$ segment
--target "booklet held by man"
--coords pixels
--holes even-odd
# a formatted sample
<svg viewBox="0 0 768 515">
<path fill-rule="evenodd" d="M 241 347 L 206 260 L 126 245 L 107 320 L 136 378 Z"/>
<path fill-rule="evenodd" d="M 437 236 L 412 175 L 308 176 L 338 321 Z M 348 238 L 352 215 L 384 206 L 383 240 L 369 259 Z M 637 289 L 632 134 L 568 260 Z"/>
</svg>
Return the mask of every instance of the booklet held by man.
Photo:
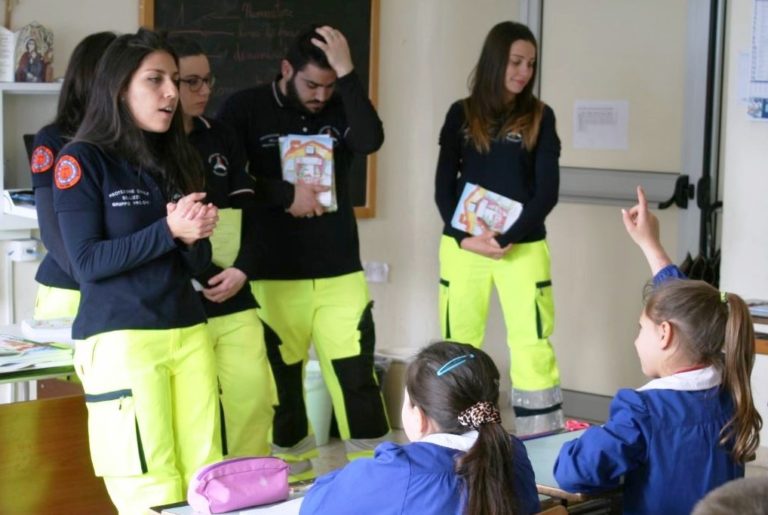
<svg viewBox="0 0 768 515">
<path fill-rule="evenodd" d="M 476 236 L 482 234 L 485 229 L 500 234 L 506 232 L 519 217 L 523 209 L 522 203 L 498 194 L 472 183 L 466 183 L 458 203 L 451 223 L 452 227 Z"/>
<path fill-rule="evenodd" d="M 0 373 L 14 371 L 27 368 L 46 368 L 72 365 L 73 347 L 62 344 L 40 343 L 8 335 L 0 335 Z"/>
<path fill-rule="evenodd" d="M 324 208 L 325 212 L 332 212 L 337 210 L 334 173 L 333 140 L 331 136 L 321 134 L 304 136 L 290 134 L 279 138 L 283 180 L 292 184 L 301 183 L 313 185 L 326 186 L 328 190 L 317 194 L 317 200 Z"/>
</svg>

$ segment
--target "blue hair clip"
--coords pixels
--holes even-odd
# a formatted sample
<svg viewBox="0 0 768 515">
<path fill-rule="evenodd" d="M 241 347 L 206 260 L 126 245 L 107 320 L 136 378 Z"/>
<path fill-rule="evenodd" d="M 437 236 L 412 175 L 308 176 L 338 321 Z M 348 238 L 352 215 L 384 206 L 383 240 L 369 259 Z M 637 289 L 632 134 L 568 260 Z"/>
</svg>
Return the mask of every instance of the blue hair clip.
<svg viewBox="0 0 768 515">
<path fill-rule="evenodd" d="M 443 365 L 436 371 L 436 375 L 439 377 L 444 375 L 465 363 L 469 360 L 475 358 L 475 354 L 470 353 L 458 356 L 450 360 Z"/>
</svg>

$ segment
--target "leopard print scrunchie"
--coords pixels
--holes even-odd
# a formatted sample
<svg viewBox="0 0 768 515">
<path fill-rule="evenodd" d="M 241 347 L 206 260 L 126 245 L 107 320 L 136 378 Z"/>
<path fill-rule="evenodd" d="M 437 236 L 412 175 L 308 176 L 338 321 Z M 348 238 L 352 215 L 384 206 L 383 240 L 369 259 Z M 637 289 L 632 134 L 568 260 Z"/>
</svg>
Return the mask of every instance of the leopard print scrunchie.
<svg viewBox="0 0 768 515">
<path fill-rule="evenodd" d="M 459 423 L 463 426 L 475 429 L 482 425 L 492 423 L 502 423 L 500 412 L 493 403 L 486 401 L 480 401 L 460 413 L 458 417 Z"/>
</svg>

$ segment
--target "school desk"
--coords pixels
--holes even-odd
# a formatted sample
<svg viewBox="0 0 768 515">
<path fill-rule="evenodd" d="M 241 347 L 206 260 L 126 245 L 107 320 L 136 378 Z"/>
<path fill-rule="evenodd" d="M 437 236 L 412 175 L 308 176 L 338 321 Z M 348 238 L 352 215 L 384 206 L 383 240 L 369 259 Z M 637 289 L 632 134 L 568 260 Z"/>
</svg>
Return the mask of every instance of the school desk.
<svg viewBox="0 0 768 515">
<path fill-rule="evenodd" d="M 560 449 L 565 442 L 578 438 L 585 430 L 568 432 L 560 432 L 539 437 L 529 438 L 522 440 L 525 446 L 535 474 L 537 487 L 540 494 L 565 500 L 570 503 L 575 502 L 582 502 L 588 498 L 583 494 L 567 492 L 559 488 L 553 473 L 554 464 L 559 454 Z"/>
<path fill-rule="evenodd" d="M 573 431 L 561 432 L 544 436 L 524 439 L 523 441 L 534 470 L 538 492 L 551 498 L 547 501 L 542 501 L 542 509 L 548 508 L 554 504 L 562 503 L 567 505 L 569 513 L 577 513 L 581 515 L 592 514 L 621 514 L 621 488 L 595 494 L 572 493 L 561 489 L 558 485 L 553 473 L 554 464 L 564 443 L 575 439 L 581 436 L 586 430 Z"/>
<path fill-rule="evenodd" d="M 221 515 L 298 515 L 303 498 L 303 492 L 293 492 L 289 500 L 279 503 L 233 511 L 220 514 Z M 172 504 L 150 508 L 153 513 L 165 515 L 194 515 L 197 513 L 185 502 Z"/>
</svg>

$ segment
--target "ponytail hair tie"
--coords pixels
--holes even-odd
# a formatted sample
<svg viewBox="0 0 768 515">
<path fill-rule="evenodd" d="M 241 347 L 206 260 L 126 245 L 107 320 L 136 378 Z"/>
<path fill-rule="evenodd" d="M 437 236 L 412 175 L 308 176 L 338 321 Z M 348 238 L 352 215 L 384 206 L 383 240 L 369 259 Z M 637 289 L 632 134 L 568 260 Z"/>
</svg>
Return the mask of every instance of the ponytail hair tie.
<svg viewBox="0 0 768 515">
<path fill-rule="evenodd" d="M 458 420 L 461 425 L 472 429 L 476 429 L 485 424 L 496 423 L 500 424 L 502 421 L 500 412 L 492 402 L 484 401 L 480 401 L 461 412 L 458 416 Z"/>
<path fill-rule="evenodd" d="M 721 293 L 720 291 L 720 299 L 723 304 L 727 304 L 728 302 L 728 294 L 726 291 L 722 291 Z"/>
</svg>

